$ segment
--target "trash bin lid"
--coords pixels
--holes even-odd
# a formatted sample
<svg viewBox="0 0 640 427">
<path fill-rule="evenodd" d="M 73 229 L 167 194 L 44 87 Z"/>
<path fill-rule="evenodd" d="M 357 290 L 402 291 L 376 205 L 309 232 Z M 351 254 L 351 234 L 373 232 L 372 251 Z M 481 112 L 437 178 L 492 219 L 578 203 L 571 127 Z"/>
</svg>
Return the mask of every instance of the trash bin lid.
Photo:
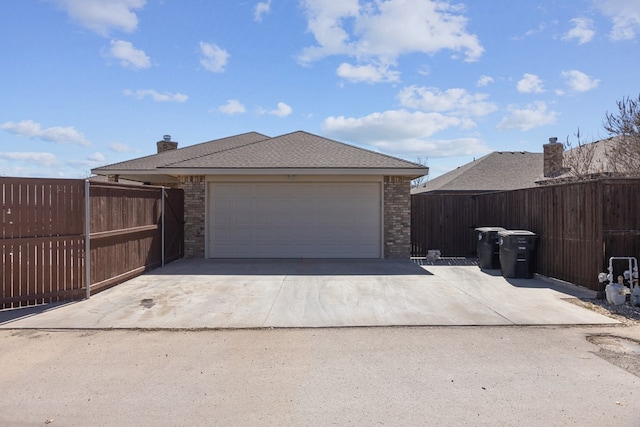
<svg viewBox="0 0 640 427">
<path fill-rule="evenodd" d="M 479 232 L 497 232 L 506 230 L 502 227 L 481 227 L 474 229 Z"/>
<path fill-rule="evenodd" d="M 526 230 L 505 230 L 503 231 L 499 231 L 498 234 L 500 237 L 515 236 L 536 236 L 536 234 L 530 231 Z"/>
</svg>

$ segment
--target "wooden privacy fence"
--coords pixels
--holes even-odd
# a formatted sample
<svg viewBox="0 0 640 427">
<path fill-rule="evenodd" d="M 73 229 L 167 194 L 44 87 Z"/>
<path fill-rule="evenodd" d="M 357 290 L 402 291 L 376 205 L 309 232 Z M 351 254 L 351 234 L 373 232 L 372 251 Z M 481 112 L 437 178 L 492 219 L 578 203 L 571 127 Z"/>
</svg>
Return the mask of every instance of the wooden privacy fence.
<svg viewBox="0 0 640 427">
<path fill-rule="evenodd" d="M 428 249 L 438 249 L 446 256 L 476 256 L 476 241 L 475 228 L 485 226 L 500 226 L 509 229 L 523 229 L 532 231 L 539 235 L 536 272 L 600 291 L 604 288 L 597 280 L 598 273 L 605 271 L 610 256 L 640 256 L 640 217 L 638 213 L 640 196 L 640 179 L 607 179 L 540 187 L 513 191 L 471 195 L 456 194 L 412 195 L 412 256 L 425 256 Z"/>
<path fill-rule="evenodd" d="M 183 191 L 179 189 L 166 189 L 161 187 L 135 186 L 79 180 L 18 178 L 0 177 L 3 227 L 1 236 L 3 272 L 0 300 L 0 309 L 87 297 L 130 278 L 183 256 Z"/>
</svg>

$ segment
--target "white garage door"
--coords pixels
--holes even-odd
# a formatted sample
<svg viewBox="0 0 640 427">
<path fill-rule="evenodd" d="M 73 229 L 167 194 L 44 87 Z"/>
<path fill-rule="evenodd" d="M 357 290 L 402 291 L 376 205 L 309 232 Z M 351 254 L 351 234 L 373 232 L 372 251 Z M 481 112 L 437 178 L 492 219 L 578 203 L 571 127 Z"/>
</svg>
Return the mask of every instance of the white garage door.
<svg viewBox="0 0 640 427">
<path fill-rule="evenodd" d="M 210 183 L 209 188 L 209 257 L 217 258 L 379 258 L 381 247 L 381 199 L 379 183 Z"/>
</svg>

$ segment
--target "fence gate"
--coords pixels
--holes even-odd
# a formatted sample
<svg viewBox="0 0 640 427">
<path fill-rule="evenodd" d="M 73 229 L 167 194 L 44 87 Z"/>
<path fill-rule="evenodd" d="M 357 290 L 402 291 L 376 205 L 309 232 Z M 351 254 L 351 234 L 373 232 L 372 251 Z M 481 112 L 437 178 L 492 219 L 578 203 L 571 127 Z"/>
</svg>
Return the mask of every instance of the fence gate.
<svg viewBox="0 0 640 427">
<path fill-rule="evenodd" d="M 12 308 L 81 298 L 108 288 L 165 263 L 181 258 L 184 253 L 183 190 L 144 186 L 74 180 L 0 177 L 0 196 L 2 200 L 2 233 L 0 240 L 3 271 L 0 292 L 0 309 Z M 85 239 L 87 221 L 88 217 L 89 241 Z M 86 188 L 90 192 L 87 204 Z"/>
<path fill-rule="evenodd" d="M 0 238 L 2 249 L 2 279 L 0 301 L 0 309 L 45 303 L 76 298 L 83 296 L 84 278 L 84 182 L 80 180 L 14 178 L 0 177 L 0 188 L 2 200 L 2 234 Z"/>
</svg>

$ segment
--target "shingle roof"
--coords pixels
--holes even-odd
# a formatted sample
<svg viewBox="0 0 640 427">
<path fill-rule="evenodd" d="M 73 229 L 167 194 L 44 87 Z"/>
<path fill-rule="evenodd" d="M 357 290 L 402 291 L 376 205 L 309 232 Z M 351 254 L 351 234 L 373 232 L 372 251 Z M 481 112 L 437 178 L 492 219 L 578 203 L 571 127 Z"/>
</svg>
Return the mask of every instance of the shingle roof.
<svg viewBox="0 0 640 427">
<path fill-rule="evenodd" d="M 487 155 L 431 180 L 412 190 L 413 194 L 436 191 L 441 192 L 464 192 L 504 191 L 537 186 L 535 182 L 541 178 L 543 170 L 543 154 L 526 152 L 494 152 Z"/>
<path fill-rule="evenodd" d="M 298 131 L 293 133 L 287 134 L 206 156 L 199 157 L 167 165 L 162 168 L 303 168 L 414 168 L 422 166 L 403 160 L 349 145 L 302 131 Z"/>
<path fill-rule="evenodd" d="M 151 171 L 167 174 L 178 173 L 183 174 L 192 169 L 194 174 L 203 169 L 213 170 L 276 169 L 392 169 L 414 170 L 415 176 L 426 173 L 425 166 L 339 142 L 302 131 L 298 131 L 272 138 L 253 132 L 191 146 L 93 169 L 94 173 L 103 174 Z"/>
<path fill-rule="evenodd" d="M 112 169 L 123 170 L 156 170 L 156 168 L 182 161 L 196 158 L 236 148 L 262 140 L 269 139 L 268 136 L 255 132 L 246 133 L 193 145 L 178 149 L 155 154 L 135 159 L 104 166 L 94 169 L 97 174 L 102 170 Z"/>
</svg>

